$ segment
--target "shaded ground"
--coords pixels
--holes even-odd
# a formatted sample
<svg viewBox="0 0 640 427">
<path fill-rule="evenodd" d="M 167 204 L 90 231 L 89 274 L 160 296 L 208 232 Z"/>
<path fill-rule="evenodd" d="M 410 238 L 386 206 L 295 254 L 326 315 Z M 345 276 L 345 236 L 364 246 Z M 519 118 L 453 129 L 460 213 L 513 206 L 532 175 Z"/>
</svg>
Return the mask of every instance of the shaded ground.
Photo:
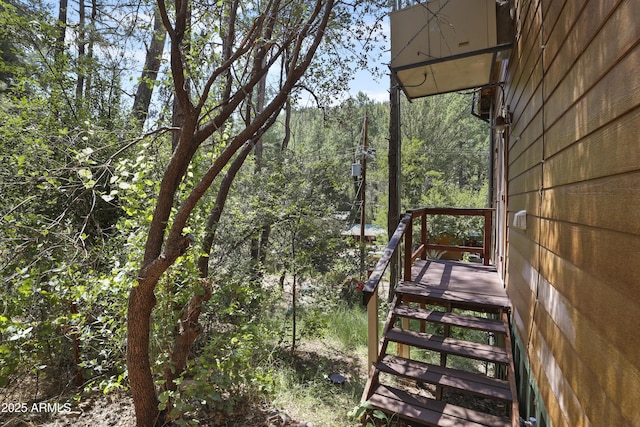
<svg viewBox="0 0 640 427">
<path fill-rule="evenodd" d="M 103 427 L 126 427 L 135 426 L 135 417 L 132 399 L 128 393 L 118 391 L 105 395 L 98 393 L 86 396 L 74 395 L 72 387 L 66 386 L 35 387 L 32 381 L 25 381 L 19 389 L 9 390 L 0 390 L 0 406 L 6 409 L 0 416 L 0 427 L 71 427 L 80 426 Z M 364 361 L 344 353 L 339 350 L 319 341 L 302 344 L 293 356 L 284 348 L 278 356 L 279 363 L 293 370 L 296 380 L 302 384 L 306 382 L 318 382 L 330 392 L 317 395 L 323 406 L 332 405 L 331 392 L 361 395 L 364 384 Z M 226 427 L 326 427 L 325 425 L 306 420 L 299 407 L 276 407 L 272 404 L 263 402 L 240 408 L 240 412 L 232 416 L 213 414 L 209 420 L 200 420 L 199 425 Z M 337 373 L 345 380 L 341 385 L 333 384 L 330 378 L 332 373 Z M 38 409 L 41 402 L 49 403 L 49 406 Z M 44 396 L 57 396 L 44 401 Z"/>
<path fill-rule="evenodd" d="M 22 400 L 27 406 L 25 411 L 9 411 L 11 407 L 5 396 L 0 401 L 4 412 L 0 414 L 0 427 L 71 427 L 80 426 L 103 427 L 125 427 L 136 426 L 132 398 L 125 392 L 115 392 L 108 395 L 97 394 L 83 397 L 77 403 L 72 395 L 63 393 L 48 400 L 49 407 L 39 407 L 39 402 L 35 400 L 28 400 L 25 394 L 14 393 L 14 405 Z M 320 382 L 322 391 L 316 397 L 323 407 L 336 406 L 335 395 L 356 396 L 361 395 L 366 377 L 365 371 L 366 361 L 338 349 L 321 341 L 305 342 L 293 356 L 284 350 L 277 358 L 293 370 L 300 385 L 309 382 Z M 257 403 L 241 409 L 239 414 L 230 417 L 217 414 L 206 420 L 200 420 L 200 425 L 226 427 L 326 427 L 330 425 L 314 421 L 313 414 L 304 414 L 304 407 L 276 407 L 268 403 Z M 506 405 L 489 400 L 475 398 L 464 394 L 445 391 L 447 398 L 456 405 L 471 408 L 498 415 L 504 415 L 507 410 Z M 436 387 L 428 385 L 418 387 L 414 384 L 406 383 L 414 392 L 433 399 Z M 331 374 L 340 374 L 337 378 L 339 384 L 333 384 Z M 343 426 L 355 425 L 355 422 L 345 420 Z M 395 427 L 404 427 L 408 424 L 397 422 Z M 341 411 L 353 408 L 335 408 Z M 33 389 L 33 383 L 28 386 Z M 37 392 L 44 393 L 45 389 Z"/>
<path fill-rule="evenodd" d="M 18 400 L 13 401 L 13 406 L 5 400 L 2 407 L 4 411 L 0 416 L 0 427 L 22 427 L 41 426 L 52 427 L 75 426 L 91 426 L 95 427 L 108 426 L 122 427 L 135 425 L 135 420 L 132 398 L 125 393 L 115 392 L 108 395 L 98 394 L 86 397 L 77 402 L 75 396 L 61 395 L 44 401 Z M 15 405 L 21 405 L 21 409 L 17 410 Z"/>
<path fill-rule="evenodd" d="M 93 396 L 89 397 L 78 404 L 71 404 L 71 410 L 57 413 L 52 412 L 40 413 L 35 412 L 7 414 L 3 413 L 0 417 L 0 427 L 70 427 L 83 426 L 100 427 L 104 426 L 113 427 L 130 427 L 135 426 L 135 417 L 132 398 L 126 393 L 113 393 L 106 396 Z M 253 407 L 247 407 L 245 412 L 232 418 L 213 420 L 202 420 L 200 425 L 234 427 L 309 427 L 313 425 L 295 421 L 282 410 L 257 405 Z"/>
<path fill-rule="evenodd" d="M 299 346 L 293 355 L 284 347 L 274 353 L 274 370 L 287 375 L 288 385 L 292 390 L 276 390 L 270 402 L 258 401 L 239 409 L 233 417 L 214 413 L 207 419 L 200 420 L 199 425 L 225 427 L 355 427 L 357 423 L 345 415 L 358 404 L 366 381 L 366 351 L 349 348 L 339 342 L 307 338 Z M 55 383 L 45 384 L 27 376 L 10 390 L 0 388 L 0 427 L 29 427 L 36 426 L 53 427 L 82 426 L 99 427 L 103 426 L 126 427 L 136 425 L 132 399 L 126 392 L 116 392 L 108 394 L 79 395 L 77 390 L 69 384 L 73 383 L 72 373 L 49 376 L 67 378 L 67 384 Z M 464 394 L 445 391 L 445 398 L 456 405 L 498 415 L 505 415 L 507 411 L 505 405 L 494 401 L 475 398 Z M 434 397 L 435 387 L 428 385 L 418 386 L 414 383 L 405 383 L 413 392 L 430 398 Z M 27 406 L 25 411 L 10 411 L 23 403 Z M 41 401 L 53 405 L 40 410 Z M 396 422 L 394 427 L 407 427 L 406 423 Z M 277 387 L 284 388 L 280 382 Z"/>
</svg>

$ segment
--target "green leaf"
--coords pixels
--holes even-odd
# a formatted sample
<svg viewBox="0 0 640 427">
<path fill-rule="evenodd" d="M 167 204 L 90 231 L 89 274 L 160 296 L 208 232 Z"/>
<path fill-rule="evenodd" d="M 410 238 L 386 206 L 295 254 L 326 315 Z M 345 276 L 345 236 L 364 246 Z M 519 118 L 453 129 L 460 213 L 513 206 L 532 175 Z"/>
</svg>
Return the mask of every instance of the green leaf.
<svg viewBox="0 0 640 427">
<path fill-rule="evenodd" d="M 88 180 L 92 178 L 93 176 L 90 170 L 86 169 L 82 168 L 84 169 L 79 169 L 77 172 L 78 176 L 82 179 L 86 179 Z"/>
<path fill-rule="evenodd" d="M 383 412 L 379 410 L 375 410 L 372 412 L 372 416 L 377 419 L 381 420 L 385 420 L 387 419 L 387 415 Z"/>
</svg>

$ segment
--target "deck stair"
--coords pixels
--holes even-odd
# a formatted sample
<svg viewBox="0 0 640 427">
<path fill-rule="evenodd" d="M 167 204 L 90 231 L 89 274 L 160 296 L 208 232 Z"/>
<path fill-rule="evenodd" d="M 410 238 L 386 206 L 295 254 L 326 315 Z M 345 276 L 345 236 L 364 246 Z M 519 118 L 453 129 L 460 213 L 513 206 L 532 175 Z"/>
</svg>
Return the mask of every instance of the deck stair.
<svg viewBox="0 0 640 427">
<path fill-rule="evenodd" d="M 496 287 L 492 276 L 485 275 L 492 267 L 480 266 L 471 272 L 461 263 L 446 261 L 418 261 L 413 268 L 412 281 L 400 281 L 382 333 L 377 360 L 373 365 L 363 397 L 373 408 L 381 410 L 395 419 L 400 418 L 412 426 L 517 426 L 519 421 L 508 322 L 509 303 L 503 290 Z M 490 399 L 499 410 L 487 413 L 474 406 L 467 403 L 477 398 Z M 451 367 L 453 359 L 450 355 L 474 361 L 463 370 Z M 425 384 L 435 385 L 435 392 L 429 396 L 421 391 Z M 471 366 L 489 366 L 486 373 L 467 368 Z M 471 335 L 475 337 L 472 342 L 463 338 Z M 471 330 L 480 332 L 472 334 L 465 332 Z M 425 363 L 427 358 L 436 363 Z M 425 358 L 425 353 L 432 357 Z"/>
</svg>

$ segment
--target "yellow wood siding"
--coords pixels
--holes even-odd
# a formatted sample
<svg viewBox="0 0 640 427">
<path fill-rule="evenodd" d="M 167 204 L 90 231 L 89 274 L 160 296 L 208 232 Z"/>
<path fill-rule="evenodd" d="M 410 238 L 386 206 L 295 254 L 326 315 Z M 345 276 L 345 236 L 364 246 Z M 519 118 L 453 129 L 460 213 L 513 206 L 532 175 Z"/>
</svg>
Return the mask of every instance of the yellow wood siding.
<svg viewBox="0 0 640 427">
<path fill-rule="evenodd" d="M 553 426 L 640 426 L 640 333 L 637 329 L 640 316 L 640 23 L 640 0 L 514 0 L 517 38 L 504 76 L 506 103 L 514 115 L 508 138 L 507 169 L 509 221 L 506 284 L 514 309 L 514 322 L 528 354 L 530 364 Z M 514 212 L 527 210 L 527 230 L 512 228 Z"/>
</svg>

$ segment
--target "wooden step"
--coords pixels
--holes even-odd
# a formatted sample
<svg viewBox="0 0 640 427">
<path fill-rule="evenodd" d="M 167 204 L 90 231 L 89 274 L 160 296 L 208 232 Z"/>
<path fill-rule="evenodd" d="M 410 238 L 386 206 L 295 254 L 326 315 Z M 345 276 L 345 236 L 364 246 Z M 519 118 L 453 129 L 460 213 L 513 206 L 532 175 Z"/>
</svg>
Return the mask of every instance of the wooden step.
<svg viewBox="0 0 640 427">
<path fill-rule="evenodd" d="M 475 343 L 451 338 L 447 338 L 435 335 L 394 328 L 386 332 L 386 340 L 409 345 L 413 347 L 425 349 L 447 354 L 460 356 L 488 362 L 503 364 L 509 364 L 509 358 L 506 350 L 502 348 L 485 344 Z"/>
<path fill-rule="evenodd" d="M 386 354 L 375 366 L 382 372 L 418 381 L 447 387 L 478 396 L 506 402 L 512 402 L 512 395 L 508 381 L 488 377 L 483 375 L 435 365 Z"/>
<path fill-rule="evenodd" d="M 429 310 L 401 305 L 394 308 L 394 314 L 398 316 L 408 318 L 459 327 L 489 332 L 505 334 L 507 329 L 502 321 L 446 312 Z"/>
<path fill-rule="evenodd" d="M 380 384 L 374 390 L 368 400 L 374 407 L 391 414 L 428 426 L 454 426 L 477 427 L 512 427 L 511 422 L 508 418 L 487 414 L 481 412 L 426 398 L 409 393 L 390 386 Z"/>
<path fill-rule="evenodd" d="M 396 288 L 396 293 L 401 295 L 403 302 L 419 302 L 439 304 L 450 304 L 455 308 L 471 309 L 476 311 L 499 312 L 510 309 L 510 302 L 505 292 L 492 294 L 484 293 L 480 286 L 477 291 L 469 288 L 453 288 L 433 286 L 409 281 L 401 281 Z"/>
</svg>

